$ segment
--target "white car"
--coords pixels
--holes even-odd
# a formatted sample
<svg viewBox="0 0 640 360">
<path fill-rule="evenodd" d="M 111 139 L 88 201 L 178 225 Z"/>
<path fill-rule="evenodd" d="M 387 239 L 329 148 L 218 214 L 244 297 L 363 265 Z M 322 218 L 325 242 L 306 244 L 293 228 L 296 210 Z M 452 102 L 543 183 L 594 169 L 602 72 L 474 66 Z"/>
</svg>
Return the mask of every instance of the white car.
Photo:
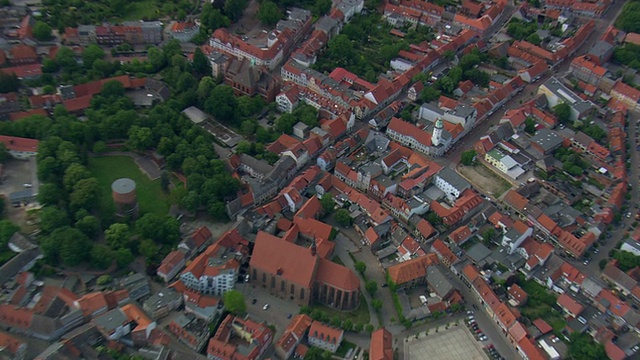
<svg viewBox="0 0 640 360">
<path fill-rule="evenodd" d="M 24 182 L 23 187 L 28 188 L 32 188 L 33 185 L 29 183 L 25 183 Z"/>
<path fill-rule="evenodd" d="M 269 307 L 270 305 L 269 304 L 265 304 L 263 307 L 263 311 L 264 309 L 266 311 Z"/>
</svg>

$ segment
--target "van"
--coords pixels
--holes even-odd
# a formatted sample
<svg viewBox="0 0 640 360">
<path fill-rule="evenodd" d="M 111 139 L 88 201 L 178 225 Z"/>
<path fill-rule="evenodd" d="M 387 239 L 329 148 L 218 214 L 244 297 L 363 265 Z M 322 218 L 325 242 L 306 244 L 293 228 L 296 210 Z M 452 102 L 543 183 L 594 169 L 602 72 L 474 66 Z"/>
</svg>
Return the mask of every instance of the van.
<svg viewBox="0 0 640 360">
<path fill-rule="evenodd" d="M 423 304 L 421 305 L 425 305 L 427 304 L 427 300 L 426 296 L 422 295 L 419 296 L 420 302 Z"/>
</svg>

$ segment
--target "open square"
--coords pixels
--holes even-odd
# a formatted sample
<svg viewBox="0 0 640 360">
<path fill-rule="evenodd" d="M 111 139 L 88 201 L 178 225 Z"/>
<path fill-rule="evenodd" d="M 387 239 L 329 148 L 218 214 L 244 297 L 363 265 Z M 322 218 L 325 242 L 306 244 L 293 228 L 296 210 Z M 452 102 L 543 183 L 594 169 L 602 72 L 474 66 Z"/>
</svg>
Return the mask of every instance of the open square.
<svg viewBox="0 0 640 360">
<path fill-rule="evenodd" d="M 437 333 L 431 331 L 429 335 L 425 337 L 424 335 L 417 339 L 409 341 L 406 346 L 405 358 L 413 360 L 484 360 L 488 358 L 482 350 L 482 346 L 462 324 Z"/>
</svg>

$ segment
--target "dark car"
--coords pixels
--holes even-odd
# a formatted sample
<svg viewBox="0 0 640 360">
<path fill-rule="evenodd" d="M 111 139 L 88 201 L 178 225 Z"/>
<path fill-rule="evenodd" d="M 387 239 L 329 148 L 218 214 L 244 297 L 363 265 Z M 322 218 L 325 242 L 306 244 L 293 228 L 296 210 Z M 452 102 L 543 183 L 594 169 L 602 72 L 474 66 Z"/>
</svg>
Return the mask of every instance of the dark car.
<svg viewBox="0 0 640 360">
<path fill-rule="evenodd" d="M 256 304 L 257 300 L 256 298 L 253 298 L 251 302 L 252 306 L 254 304 Z"/>
</svg>

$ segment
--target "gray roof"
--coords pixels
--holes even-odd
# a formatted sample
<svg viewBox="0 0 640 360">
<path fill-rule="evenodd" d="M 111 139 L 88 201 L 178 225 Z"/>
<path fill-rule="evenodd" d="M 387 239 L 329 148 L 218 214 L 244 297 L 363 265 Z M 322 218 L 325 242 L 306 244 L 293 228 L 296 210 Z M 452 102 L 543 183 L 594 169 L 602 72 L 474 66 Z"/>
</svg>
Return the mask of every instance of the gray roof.
<svg viewBox="0 0 640 360">
<path fill-rule="evenodd" d="M 466 253 L 468 257 L 472 259 L 475 263 L 479 263 L 481 262 L 491 254 L 491 250 L 482 244 L 478 243 L 471 247 Z"/>
<path fill-rule="evenodd" d="M 24 235 L 19 232 L 15 232 L 11 237 L 9 240 L 9 244 L 10 244 L 19 249 L 20 249 L 20 252 L 27 250 L 36 248 L 38 246 L 32 242 Z"/>
<path fill-rule="evenodd" d="M 458 104 L 454 110 L 453 110 L 452 114 L 465 118 L 473 114 L 476 110 L 474 107 L 463 104 Z"/>
<path fill-rule="evenodd" d="M 164 288 L 159 292 L 150 296 L 144 303 L 144 307 L 150 309 L 155 309 L 163 307 L 170 303 L 173 303 L 180 300 L 182 296 L 181 294 L 177 292 L 170 288 Z"/>
<path fill-rule="evenodd" d="M 444 298 L 455 288 L 443 273 L 441 268 L 437 266 L 429 266 L 426 270 L 427 274 L 426 275 L 427 282 L 430 287 L 433 288 L 436 293 L 439 296 Z"/>
<path fill-rule="evenodd" d="M 588 53 L 589 55 L 593 55 L 597 57 L 602 57 L 606 55 L 613 50 L 613 45 L 612 45 L 607 42 L 600 40 L 599 39 L 592 47 L 589 51 Z"/>
<path fill-rule="evenodd" d="M 137 283 L 142 281 L 146 282 L 147 280 L 145 276 L 143 274 L 139 273 L 135 273 L 133 274 L 123 278 L 119 281 L 121 286 L 125 286 Z"/>
<path fill-rule="evenodd" d="M 471 187 L 470 183 L 468 182 L 453 170 L 448 167 L 445 167 L 436 175 L 441 178 L 455 188 L 460 191 L 462 191 Z"/>
<path fill-rule="evenodd" d="M 126 178 L 122 178 L 115 180 L 112 184 L 111 188 L 114 193 L 122 194 L 126 194 L 130 193 L 136 189 L 136 184 L 132 179 Z"/>
<path fill-rule="evenodd" d="M 328 34 L 329 33 L 333 31 L 338 25 L 339 24 L 338 20 L 331 18 L 333 17 L 327 16 L 323 16 L 316 22 L 315 27 L 318 30 L 320 30 Z"/>
<path fill-rule="evenodd" d="M 26 270 L 32 266 L 35 260 L 42 257 L 42 253 L 39 248 L 35 248 L 23 252 L 18 254 L 0 267 L 0 284 L 3 284 L 7 281 L 13 278 L 20 272 Z"/>
<path fill-rule="evenodd" d="M 120 308 L 116 308 L 106 313 L 94 318 L 95 323 L 101 328 L 105 330 L 108 334 L 109 333 L 113 332 L 117 327 L 127 323 L 128 319 Z"/>
<path fill-rule="evenodd" d="M 257 159 L 249 155 L 245 154 L 240 154 L 239 157 L 241 163 L 249 167 L 255 171 L 264 175 L 268 174 L 273 170 L 273 166 L 269 165 L 266 161 Z"/>
<path fill-rule="evenodd" d="M 574 109 L 581 113 L 582 113 L 590 109 L 594 105 L 590 102 L 584 100 L 577 95 L 571 90 L 564 85 L 556 78 L 552 77 L 543 84 L 558 97 L 562 99 Z"/>
<path fill-rule="evenodd" d="M 539 146 L 545 151 L 551 150 L 559 146 L 564 140 L 564 139 L 554 131 L 546 128 L 543 128 L 537 132 L 534 136 L 530 138 L 530 143 L 535 143 Z"/>
<path fill-rule="evenodd" d="M 208 115 L 196 107 L 195 106 L 191 106 L 182 111 L 182 113 L 188 117 L 193 123 L 198 124 L 208 119 Z"/>
</svg>

